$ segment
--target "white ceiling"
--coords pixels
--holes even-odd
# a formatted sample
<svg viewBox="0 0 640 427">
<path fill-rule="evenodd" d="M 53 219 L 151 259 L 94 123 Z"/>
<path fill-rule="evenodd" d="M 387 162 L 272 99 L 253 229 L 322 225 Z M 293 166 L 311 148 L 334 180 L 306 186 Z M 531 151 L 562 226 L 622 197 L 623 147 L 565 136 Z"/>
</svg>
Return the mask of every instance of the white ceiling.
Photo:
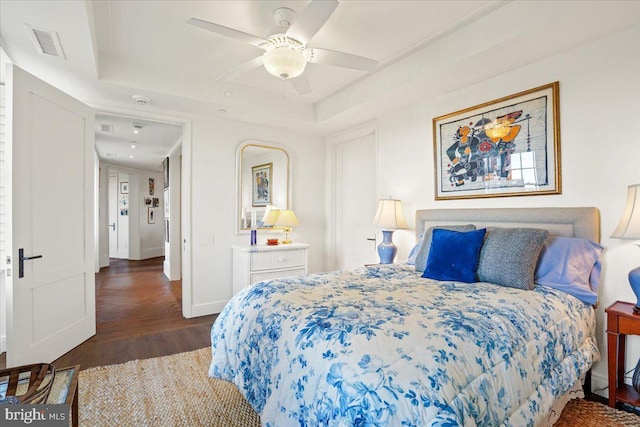
<svg viewBox="0 0 640 427">
<path fill-rule="evenodd" d="M 300 95 L 261 67 L 235 75 L 229 80 L 218 80 L 223 74 L 263 53 L 261 49 L 185 24 L 188 19 L 196 17 L 262 37 L 274 26 L 273 11 L 279 7 L 288 7 L 300 14 L 310 1 L 273 0 L 253 1 L 134 1 L 17 1 L 1 0 L 0 5 L 0 44 L 15 64 L 102 111 L 121 110 L 162 115 L 168 112 L 195 113 L 325 135 L 374 117 L 377 111 L 384 111 L 440 93 L 438 76 L 459 72 L 462 61 L 484 65 L 460 74 L 459 87 L 515 68 L 637 22 L 640 1 L 564 1 L 542 2 L 489 0 L 456 1 L 342 0 L 327 22 L 309 42 L 309 46 L 341 51 L 378 60 L 380 65 L 374 72 L 357 71 L 318 64 L 308 64 L 305 72 L 312 88 L 312 94 Z M 58 32 L 66 60 L 38 53 L 28 35 L 26 24 Z M 118 143 L 97 134 L 99 153 L 116 152 L 118 159 L 130 165 L 126 148 L 131 136 L 125 133 Z M 176 143 L 175 129 L 154 130 L 154 123 L 144 128 L 157 137 L 144 143 L 165 152 Z M 135 93 L 148 96 L 152 103 L 144 106 L 136 105 L 131 98 Z M 154 158 L 145 167 L 157 169 L 158 159 Z M 126 119 L 116 127 L 126 129 L 132 120 Z M 518 45 L 517 56 L 511 49 Z"/>
</svg>

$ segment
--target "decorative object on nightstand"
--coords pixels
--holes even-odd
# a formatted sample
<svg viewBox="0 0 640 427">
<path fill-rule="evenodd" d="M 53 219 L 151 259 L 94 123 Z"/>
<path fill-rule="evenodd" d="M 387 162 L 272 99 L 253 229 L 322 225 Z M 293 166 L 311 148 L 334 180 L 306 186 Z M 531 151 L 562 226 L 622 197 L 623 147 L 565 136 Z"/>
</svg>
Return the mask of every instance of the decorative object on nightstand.
<svg viewBox="0 0 640 427">
<path fill-rule="evenodd" d="M 398 249 L 392 241 L 393 232 L 398 229 L 407 229 L 408 225 L 404 217 L 402 209 L 402 204 L 400 200 L 388 198 L 379 200 L 376 214 L 373 221 L 373 225 L 375 225 L 382 229 L 383 236 L 383 240 L 378 246 L 378 252 L 381 264 L 392 264 Z"/>
<path fill-rule="evenodd" d="M 623 216 L 614 232 L 611 236 L 613 238 L 633 240 L 640 240 L 640 184 L 637 184 L 628 186 L 628 193 L 627 200 Z M 640 266 L 629 272 L 629 280 L 630 286 L 636 297 L 636 302 L 633 313 L 640 314 Z M 640 246 L 637 242 L 636 245 Z"/>
<path fill-rule="evenodd" d="M 282 242 L 282 244 L 291 244 L 292 242 L 289 238 L 289 234 L 292 230 L 291 227 L 299 225 L 299 222 L 294 211 L 289 209 L 285 209 L 280 211 L 274 226 L 284 228 L 285 238 Z"/>
</svg>

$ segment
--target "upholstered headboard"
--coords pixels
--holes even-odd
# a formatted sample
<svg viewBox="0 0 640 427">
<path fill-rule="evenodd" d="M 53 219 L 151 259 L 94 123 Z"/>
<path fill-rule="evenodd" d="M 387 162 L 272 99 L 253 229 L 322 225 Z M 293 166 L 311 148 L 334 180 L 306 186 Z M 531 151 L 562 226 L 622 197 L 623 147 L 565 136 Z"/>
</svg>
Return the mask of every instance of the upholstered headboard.
<svg viewBox="0 0 640 427">
<path fill-rule="evenodd" d="M 479 228 L 486 227 L 505 227 L 536 228 L 548 230 L 550 235 L 558 236 L 587 238 L 595 242 L 600 242 L 600 216 L 597 208 L 589 207 L 571 207 L 567 208 L 508 208 L 470 209 L 429 209 L 416 211 L 416 238 L 425 230 L 433 226 L 444 225 L 451 225 L 474 224 Z"/>
</svg>

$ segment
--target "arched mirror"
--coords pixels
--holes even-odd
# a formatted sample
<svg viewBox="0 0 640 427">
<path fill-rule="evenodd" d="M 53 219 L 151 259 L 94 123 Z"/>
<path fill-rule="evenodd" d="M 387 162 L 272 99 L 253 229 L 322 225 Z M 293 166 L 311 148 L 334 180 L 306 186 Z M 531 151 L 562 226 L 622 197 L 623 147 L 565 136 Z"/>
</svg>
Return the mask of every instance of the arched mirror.
<svg viewBox="0 0 640 427">
<path fill-rule="evenodd" d="M 270 228 L 262 223 L 267 210 L 273 207 L 280 209 L 289 209 L 291 205 L 291 194 L 290 190 L 291 176 L 290 170 L 291 166 L 289 153 L 282 147 L 275 143 L 257 142 L 253 141 L 241 144 L 237 151 L 237 174 L 236 233 L 244 233 L 251 229 L 253 223 L 255 228 Z"/>
</svg>

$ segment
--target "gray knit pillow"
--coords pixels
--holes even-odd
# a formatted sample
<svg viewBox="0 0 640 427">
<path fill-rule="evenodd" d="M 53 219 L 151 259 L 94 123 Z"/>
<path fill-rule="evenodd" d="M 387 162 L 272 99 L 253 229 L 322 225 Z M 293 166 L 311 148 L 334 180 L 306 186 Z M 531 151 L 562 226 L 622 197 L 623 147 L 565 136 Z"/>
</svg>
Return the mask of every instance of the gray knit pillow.
<svg viewBox="0 0 640 427">
<path fill-rule="evenodd" d="M 477 272 L 479 281 L 492 283 L 508 287 L 531 290 L 534 286 L 534 273 L 541 250 L 548 233 L 546 230 L 525 228 L 488 228 L 480 255 L 479 266 Z"/>
<path fill-rule="evenodd" d="M 416 257 L 415 270 L 420 272 L 424 272 L 426 266 L 432 239 L 432 233 L 434 229 L 441 229 L 462 232 L 472 231 L 476 230 L 475 225 L 470 224 L 466 225 L 453 225 L 435 226 L 428 229 L 423 235 L 422 239 L 423 241 Z"/>
</svg>

